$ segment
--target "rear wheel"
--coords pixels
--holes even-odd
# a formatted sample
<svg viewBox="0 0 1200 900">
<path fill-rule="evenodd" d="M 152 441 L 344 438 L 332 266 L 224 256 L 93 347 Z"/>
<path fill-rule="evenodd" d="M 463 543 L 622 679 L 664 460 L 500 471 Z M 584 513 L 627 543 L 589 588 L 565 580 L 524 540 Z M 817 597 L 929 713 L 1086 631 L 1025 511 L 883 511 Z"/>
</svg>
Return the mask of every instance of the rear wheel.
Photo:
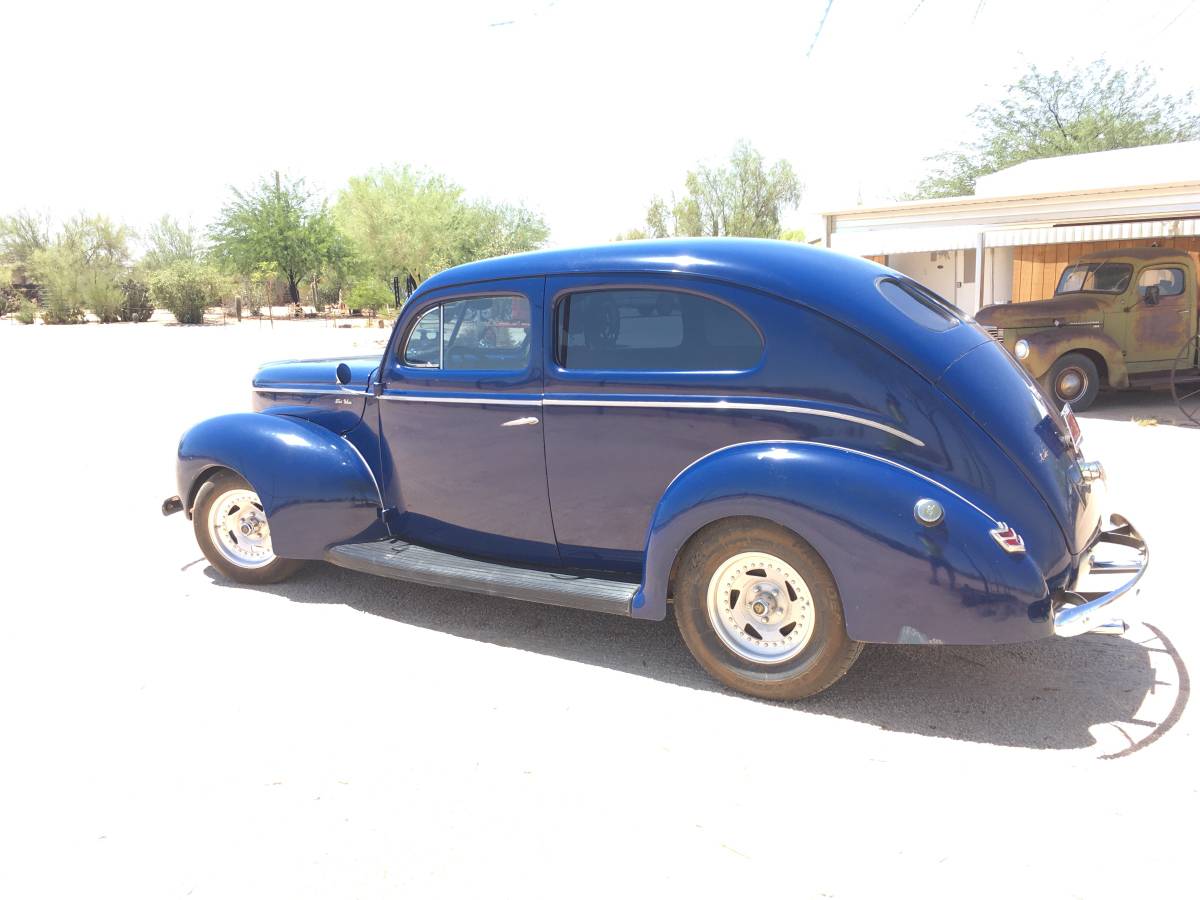
<svg viewBox="0 0 1200 900">
<path fill-rule="evenodd" d="M 279 582 L 291 576 L 303 566 L 303 561 L 279 558 L 273 551 L 269 525 L 260 499 L 247 482 L 233 472 L 225 471 L 212 476 L 201 487 L 197 495 L 199 499 L 193 511 L 193 526 L 197 541 L 204 555 L 215 568 L 228 578 L 245 584 L 265 584 Z"/>
<path fill-rule="evenodd" d="M 1055 362 L 1041 381 L 1043 387 L 1059 408 L 1066 403 L 1070 403 L 1074 411 L 1086 410 L 1094 401 L 1099 391 L 1099 374 L 1095 363 L 1087 356 L 1081 353 L 1066 353 Z"/>
<path fill-rule="evenodd" d="M 829 569 L 809 544 L 782 528 L 753 519 L 731 519 L 706 528 L 690 542 L 680 562 L 675 589 L 675 614 L 682 636 L 697 661 L 716 679 L 738 691 L 769 699 L 798 699 L 823 691 L 842 677 L 856 660 L 863 645 L 847 637 L 839 594 Z"/>
</svg>

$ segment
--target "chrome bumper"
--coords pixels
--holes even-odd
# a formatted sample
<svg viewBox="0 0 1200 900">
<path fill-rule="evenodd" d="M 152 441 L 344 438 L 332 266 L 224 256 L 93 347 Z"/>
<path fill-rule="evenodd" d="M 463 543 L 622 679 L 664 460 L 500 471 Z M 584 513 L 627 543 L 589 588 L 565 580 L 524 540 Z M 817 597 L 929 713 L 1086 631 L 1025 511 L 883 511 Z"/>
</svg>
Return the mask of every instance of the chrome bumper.
<svg viewBox="0 0 1200 900">
<path fill-rule="evenodd" d="M 1136 586 L 1148 567 L 1149 551 L 1145 541 L 1133 526 L 1121 516 L 1114 514 L 1110 517 L 1113 528 L 1102 532 L 1089 549 L 1085 564 L 1081 569 L 1074 589 L 1057 592 L 1054 599 L 1054 634 L 1067 637 L 1094 631 L 1105 633 L 1123 633 L 1124 627 L 1111 621 L 1111 611 L 1106 608 L 1131 591 L 1136 594 Z M 1100 592 L 1079 589 L 1079 583 L 1091 576 L 1132 575 L 1115 590 Z M 1136 552 L 1123 558 L 1098 560 L 1094 551 L 1104 544 L 1131 549 Z"/>
</svg>

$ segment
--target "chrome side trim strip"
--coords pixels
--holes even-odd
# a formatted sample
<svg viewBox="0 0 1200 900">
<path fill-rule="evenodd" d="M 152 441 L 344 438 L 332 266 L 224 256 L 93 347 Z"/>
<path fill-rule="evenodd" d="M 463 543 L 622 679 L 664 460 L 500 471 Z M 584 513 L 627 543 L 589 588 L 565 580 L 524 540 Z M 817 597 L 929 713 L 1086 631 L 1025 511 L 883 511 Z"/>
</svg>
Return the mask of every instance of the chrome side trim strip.
<svg viewBox="0 0 1200 900">
<path fill-rule="evenodd" d="M 345 442 L 354 452 L 362 462 L 364 466 L 370 475 L 376 491 L 381 511 L 384 507 L 384 504 L 380 487 L 373 470 L 359 449 L 347 437 L 341 436 Z"/>
<path fill-rule="evenodd" d="M 879 422 L 854 415 L 816 408 L 764 402 L 734 401 L 721 400 L 715 401 L 646 401 L 593 399 L 560 399 L 547 396 L 543 401 L 545 405 L 568 406 L 591 406 L 649 408 L 674 408 L 712 410 L 737 410 L 781 412 L 838 419 L 880 430 L 920 447 L 926 446 L 923 441 L 900 430 Z"/>
<path fill-rule="evenodd" d="M 364 397 L 368 394 L 365 389 L 360 390 L 346 389 L 342 388 L 333 389 L 296 388 L 276 387 L 252 387 L 253 393 L 298 394 L 326 395 L 330 394 L 343 395 L 350 395 Z"/>
<path fill-rule="evenodd" d="M 413 395 L 394 393 L 383 393 L 379 399 L 393 401 L 439 403 L 485 405 L 541 406 L 542 400 L 499 398 L 481 396 L 471 397 L 458 397 L 434 395 Z"/>
<path fill-rule="evenodd" d="M 689 470 L 709 457 L 721 452 L 738 447 L 757 445 L 776 447 L 783 445 L 793 445 L 812 446 L 836 450 L 870 459 L 897 468 L 930 484 L 944 491 L 978 512 L 995 525 L 999 525 L 999 520 L 957 492 L 930 476 L 890 459 L 856 449 L 821 442 L 797 440 L 772 440 L 768 439 L 735 443 L 714 450 L 695 460 L 678 473 L 671 481 L 664 493 L 670 490 L 671 486 Z"/>
</svg>

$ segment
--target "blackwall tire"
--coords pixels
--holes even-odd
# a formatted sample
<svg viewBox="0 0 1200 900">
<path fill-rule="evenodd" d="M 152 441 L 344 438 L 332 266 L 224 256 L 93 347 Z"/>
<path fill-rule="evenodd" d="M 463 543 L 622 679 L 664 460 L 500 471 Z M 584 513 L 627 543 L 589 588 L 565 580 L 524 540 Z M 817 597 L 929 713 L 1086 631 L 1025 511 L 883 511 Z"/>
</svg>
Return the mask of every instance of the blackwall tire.
<svg viewBox="0 0 1200 900">
<path fill-rule="evenodd" d="M 246 481 L 232 471 L 223 471 L 208 478 L 198 491 L 192 518 L 196 539 L 206 559 L 224 576 L 239 583 L 257 585 L 276 583 L 287 579 L 303 567 L 305 561 L 280 558 L 271 549 L 269 526 L 257 496 Z"/>
<path fill-rule="evenodd" d="M 842 604 L 831 571 L 812 547 L 791 532 L 757 519 L 728 519 L 705 528 L 688 543 L 677 570 L 674 594 L 676 621 L 685 642 L 699 664 L 718 681 L 740 692 L 770 700 L 793 700 L 811 696 L 830 687 L 849 671 L 864 646 L 846 635 Z"/>
<path fill-rule="evenodd" d="M 1059 409 L 1068 402 L 1074 411 L 1083 411 L 1090 407 L 1098 395 L 1100 384 L 1099 374 L 1095 364 L 1087 355 L 1072 352 L 1064 355 L 1057 359 L 1040 383 Z"/>
</svg>

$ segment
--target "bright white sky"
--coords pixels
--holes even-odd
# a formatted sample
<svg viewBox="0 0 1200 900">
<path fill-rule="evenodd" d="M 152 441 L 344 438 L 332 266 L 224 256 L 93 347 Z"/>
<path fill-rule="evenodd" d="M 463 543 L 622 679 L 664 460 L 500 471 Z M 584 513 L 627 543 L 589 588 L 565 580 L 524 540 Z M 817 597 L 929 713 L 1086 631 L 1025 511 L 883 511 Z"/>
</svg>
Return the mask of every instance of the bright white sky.
<svg viewBox="0 0 1200 900">
<path fill-rule="evenodd" d="M 815 232 L 818 212 L 892 199 L 924 174 L 923 158 L 969 137 L 967 115 L 976 104 L 992 100 L 1032 62 L 1049 69 L 1105 57 L 1118 66 L 1154 66 L 1162 90 L 1181 93 L 1198 85 L 1196 54 L 1200 6 L 1195 0 L 835 0 L 813 47 L 827 0 L 676 2 L 646 0 L 485 0 L 422 2 L 205 0 L 201 2 L 9 0 L 1 20 L 4 136 L 0 140 L 0 215 L 23 208 L 48 212 L 58 221 L 80 211 L 103 213 L 141 229 L 165 212 L 203 228 L 221 208 L 232 185 L 247 186 L 276 168 L 301 177 L 332 199 L 348 177 L 381 165 L 406 162 L 444 172 L 477 196 L 526 203 L 547 218 L 555 245 L 603 241 L 642 222 L 649 197 L 679 189 L 689 166 L 726 157 L 736 139 L 746 137 L 770 159 L 789 158 L 806 184 L 804 203 L 786 222 Z"/>
</svg>

